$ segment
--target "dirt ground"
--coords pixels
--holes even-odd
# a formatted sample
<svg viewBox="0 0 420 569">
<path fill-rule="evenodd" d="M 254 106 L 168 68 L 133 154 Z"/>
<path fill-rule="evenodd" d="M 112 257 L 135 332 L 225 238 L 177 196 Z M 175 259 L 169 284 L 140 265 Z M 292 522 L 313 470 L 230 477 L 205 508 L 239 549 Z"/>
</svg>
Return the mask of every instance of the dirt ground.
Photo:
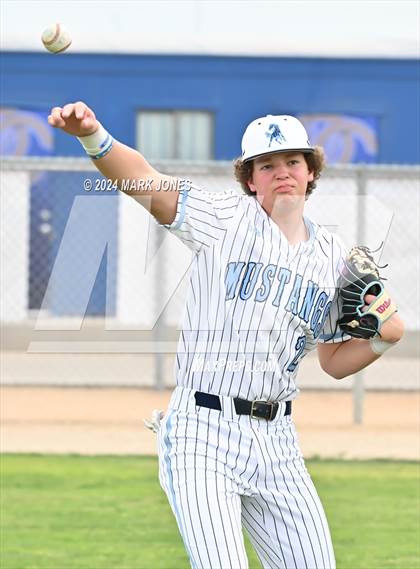
<svg viewBox="0 0 420 569">
<path fill-rule="evenodd" d="M 13 387 L 9 386 L 0 388 L 1 429 L 0 446 L 1 452 L 67 453 L 90 454 L 155 454 L 155 435 L 144 427 L 143 418 L 148 418 L 154 408 L 165 409 L 170 396 L 171 390 L 160 392 L 150 389 L 124 388 L 81 388 Z M 369 392 L 365 394 L 363 425 L 353 424 L 353 405 L 351 392 L 314 392 L 308 391 L 300 394 L 293 407 L 293 416 L 297 427 L 304 456 L 309 457 L 371 458 L 420 459 L 420 392 Z"/>
</svg>

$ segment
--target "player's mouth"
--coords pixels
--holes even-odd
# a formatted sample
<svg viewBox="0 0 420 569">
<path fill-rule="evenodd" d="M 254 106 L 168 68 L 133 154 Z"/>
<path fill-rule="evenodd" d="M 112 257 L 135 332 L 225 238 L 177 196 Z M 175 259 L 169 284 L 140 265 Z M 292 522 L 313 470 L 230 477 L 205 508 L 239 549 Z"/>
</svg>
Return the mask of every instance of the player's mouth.
<svg viewBox="0 0 420 569">
<path fill-rule="evenodd" d="M 288 193 L 292 191 L 293 190 L 293 186 L 288 184 L 283 184 L 274 188 L 274 190 L 275 193 Z"/>
</svg>

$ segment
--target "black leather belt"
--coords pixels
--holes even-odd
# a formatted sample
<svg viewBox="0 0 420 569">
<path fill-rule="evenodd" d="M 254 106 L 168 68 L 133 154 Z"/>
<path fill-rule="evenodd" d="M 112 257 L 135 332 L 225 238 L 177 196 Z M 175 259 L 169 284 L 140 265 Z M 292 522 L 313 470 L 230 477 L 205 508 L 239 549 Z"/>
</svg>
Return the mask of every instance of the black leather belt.
<svg viewBox="0 0 420 569">
<path fill-rule="evenodd" d="M 248 415 L 254 418 L 258 418 L 265 419 L 269 421 L 274 419 L 277 413 L 279 406 L 279 402 L 254 401 L 250 401 L 238 398 L 233 399 L 236 412 L 239 415 Z M 221 411 L 221 404 L 219 396 L 197 391 L 195 395 L 196 405 Z M 292 405 L 291 401 L 286 401 L 285 416 L 291 414 Z"/>
</svg>

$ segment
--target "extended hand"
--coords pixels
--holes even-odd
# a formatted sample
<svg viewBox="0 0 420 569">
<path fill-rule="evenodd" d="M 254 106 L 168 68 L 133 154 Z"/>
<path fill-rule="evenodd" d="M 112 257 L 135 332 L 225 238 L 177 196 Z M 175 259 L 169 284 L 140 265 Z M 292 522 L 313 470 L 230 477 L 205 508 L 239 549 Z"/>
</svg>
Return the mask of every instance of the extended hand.
<svg viewBox="0 0 420 569">
<path fill-rule="evenodd" d="M 100 123 L 97 120 L 93 111 L 84 103 L 79 101 L 79 102 L 67 104 L 63 108 L 59 107 L 54 107 L 48 117 L 48 121 L 51 126 L 62 129 L 65 132 L 71 135 L 81 137 L 93 134 L 100 127 Z"/>
</svg>

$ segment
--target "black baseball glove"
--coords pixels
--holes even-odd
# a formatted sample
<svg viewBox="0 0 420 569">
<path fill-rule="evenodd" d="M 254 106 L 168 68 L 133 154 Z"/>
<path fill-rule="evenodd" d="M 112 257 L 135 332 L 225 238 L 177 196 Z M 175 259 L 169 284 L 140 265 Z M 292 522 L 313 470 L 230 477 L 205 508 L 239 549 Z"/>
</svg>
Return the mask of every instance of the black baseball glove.
<svg viewBox="0 0 420 569">
<path fill-rule="evenodd" d="M 339 292 L 341 300 L 341 317 L 338 321 L 339 328 L 352 337 L 368 339 L 380 334 L 381 325 L 398 309 L 385 289 L 379 275 L 378 266 L 373 259 L 371 251 L 367 247 L 359 246 L 352 248 L 344 264 L 339 282 Z M 365 295 L 374 295 L 376 298 L 366 306 Z"/>
</svg>

